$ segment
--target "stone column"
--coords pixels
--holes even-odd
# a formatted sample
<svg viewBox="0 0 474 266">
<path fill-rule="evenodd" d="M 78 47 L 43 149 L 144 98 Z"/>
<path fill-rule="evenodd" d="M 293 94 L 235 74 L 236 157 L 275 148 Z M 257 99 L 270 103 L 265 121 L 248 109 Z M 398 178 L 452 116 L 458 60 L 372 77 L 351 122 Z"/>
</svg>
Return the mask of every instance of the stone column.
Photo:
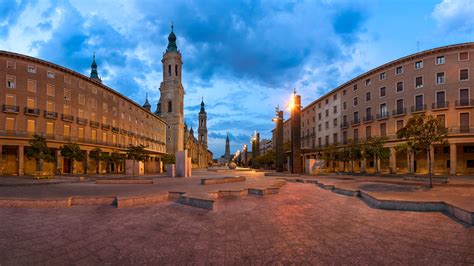
<svg viewBox="0 0 474 266">
<path fill-rule="evenodd" d="M 283 124 L 284 120 L 283 115 L 283 111 L 277 110 L 276 127 L 276 143 L 275 147 L 276 151 L 276 171 L 279 172 L 283 172 L 284 170 L 284 166 L 283 135 Z"/>
<path fill-rule="evenodd" d="M 86 151 L 84 161 L 84 174 L 88 174 L 89 159 L 90 151 Z"/>
<path fill-rule="evenodd" d="M 434 155 L 435 157 L 434 149 L 433 145 L 431 145 L 429 150 L 431 159 L 431 173 L 434 174 L 434 169 L 435 159 Z"/>
<path fill-rule="evenodd" d="M 293 95 L 294 99 L 294 105 L 291 111 L 291 136 L 292 154 L 291 173 L 295 174 L 299 174 L 302 172 L 301 151 L 301 96 L 295 94 Z"/>
<path fill-rule="evenodd" d="M 390 151 L 389 166 L 389 170 L 390 174 L 396 174 L 396 151 L 394 147 L 390 147 Z"/>
<path fill-rule="evenodd" d="M 457 174 L 456 170 L 457 164 L 457 147 L 455 143 L 451 143 L 450 146 L 450 173 L 451 175 L 455 175 Z"/>
<path fill-rule="evenodd" d="M 19 145 L 18 150 L 18 174 L 19 176 L 23 176 L 24 174 L 24 147 L 23 145 Z"/>
</svg>

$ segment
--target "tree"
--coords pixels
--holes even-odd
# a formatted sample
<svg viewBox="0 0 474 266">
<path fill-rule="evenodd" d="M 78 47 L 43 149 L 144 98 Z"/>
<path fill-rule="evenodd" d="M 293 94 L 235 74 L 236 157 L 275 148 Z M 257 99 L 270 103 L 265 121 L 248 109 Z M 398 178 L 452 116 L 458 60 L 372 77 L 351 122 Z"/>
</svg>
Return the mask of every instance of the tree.
<svg viewBox="0 0 474 266">
<path fill-rule="evenodd" d="M 164 155 L 163 155 L 161 159 L 162 159 L 163 164 L 174 164 L 175 162 L 175 158 L 174 154 L 166 154 Z"/>
<path fill-rule="evenodd" d="M 345 147 L 340 148 L 337 152 L 336 156 L 338 161 L 342 161 L 343 163 L 343 168 L 342 172 L 345 172 L 346 168 L 346 163 L 350 161 L 349 154 L 349 150 L 348 146 L 343 146 Z"/>
<path fill-rule="evenodd" d="M 115 167 L 115 173 L 118 173 L 118 165 L 122 163 L 124 159 L 123 156 L 116 151 L 113 151 L 110 156 L 110 161 L 114 163 Z"/>
<path fill-rule="evenodd" d="M 89 157 L 95 161 L 96 169 L 96 174 L 100 174 L 99 173 L 100 160 L 101 162 L 104 158 L 101 148 L 97 147 L 96 148 L 92 150 L 89 156 Z"/>
<path fill-rule="evenodd" d="M 348 157 L 351 162 L 351 172 L 354 173 L 354 162 L 357 160 L 361 159 L 361 150 L 360 146 L 357 142 L 353 140 L 349 140 L 348 143 L 347 148 L 348 146 Z"/>
<path fill-rule="evenodd" d="M 130 145 L 127 151 L 127 158 L 133 160 L 133 169 L 132 176 L 135 176 L 135 162 L 138 161 L 143 161 L 147 158 L 147 154 L 145 150 L 146 146 L 145 146 L 141 144 L 139 145 Z"/>
<path fill-rule="evenodd" d="M 323 157 L 329 167 L 328 168 L 328 172 L 332 170 L 334 170 L 334 165 L 333 163 L 336 158 L 336 155 L 337 151 L 335 147 L 336 146 L 327 146 L 323 151 Z"/>
<path fill-rule="evenodd" d="M 28 147 L 25 151 L 26 155 L 28 159 L 34 159 L 36 163 L 36 171 L 42 171 L 42 165 L 43 161 L 50 162 L 54 160 L 54 158 L 53 154 L 51 150 L 47 145 L 46 139 L 43 137 L 36 134 L 35 134 L 31 140 L 29 141 L 30 147 Z"/>
<path fill-rule="evenodd" d="M 75 172 L 75 161 L 82 161 L 86 158 L 85 157 L 84 153 L 81 151 L 80 146 L 76 143 L 69 143 L 60 147 L 61 154 L 62 156 L 71 160 L 72 168 L 72 174 L 76 173 Z"/>
<path fill-rule="evenodd" d="M 385 141 L 385 138 L 375 137 L 371 138 L 365 143 L 364 148 L 365 152 L 364 153 L 366 157 L 367 158 L 371 158 L 373 157 L 375 165 L 376 173 L 380 173 L 379 163 L 377 162 L 381 161 L 385 161 L 389 159 L 390 155 L 390 150 L 384 147 L 383 145 Z"/>
<path fill-rule="evenodd" d="M 397 136 L 399 136 L 406 140 L 411 142 L 411 145 L 417 148 L 426 152 L 427 156 L 428 165 L 429 187 L 432 188 L 432 160 L 435 158 L 432 158 L 430 150 L 432 149 L 432 145 L 436 143 L 442 144 L 446 144 L 447 133 L 447 129 L 442 125 L 438 119 L 431 116 L 427 116 L 423 114 L 419 114 L 421 115 L 416 115 L 410 118 L 405 126 L 397 132 Z"/>
</svg>

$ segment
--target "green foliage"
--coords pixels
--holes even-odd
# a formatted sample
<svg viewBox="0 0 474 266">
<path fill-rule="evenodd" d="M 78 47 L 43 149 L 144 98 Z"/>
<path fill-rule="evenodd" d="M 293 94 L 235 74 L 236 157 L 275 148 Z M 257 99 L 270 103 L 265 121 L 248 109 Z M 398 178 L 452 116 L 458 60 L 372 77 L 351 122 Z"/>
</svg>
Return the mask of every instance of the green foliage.
<svg viewBox="0 0 474 266">
<path fill-rule="evenodd" d="M 175 155 L 173 154 L 167 154 L 163 155 L 161 159 L 164 165 L 165 164 L 175 164 Z"/>
<path fill-rule="evenodd" d="M 145 150 L 146 146 L 145 146 L 141 144 L 139 145 L 130 145 L 128 149 L 127 150 L 127 158 L 136 161 L 143 161 L 145 160 L 147 156 L 147 152 Z"/>
<path fill-rule="evenodd" d="M 383 144 L 386 140 L 385 138 L 376 137 L 372 138 L 371 138 L 365 142 L 362 149 L 364 150 L 363 157 L 366 158 L 374 158 L 375 163 L 376 167 L 376 172 L 379 173 L 380 169 L 377 167 L 379 166 L 377 162 L 378 160 L 382 161 L 386 161 L 389 159 L 390 155 L 390 151 L 388 148 L 384 148 Z"/>
<path fill-rule="evenodd" d="M 60 147 L 61 155 L 66 158 L 68 158 L 74 161 L 82 161 L 85 159 L 85 155 L 84 154 L 81 150 L 79 145 L 76 143 L 69 143 Z"/>
<path fill-rule="evenodd" d="M 266 167 L 270 167 L 275 164 L 276 160 L 276 153 L 272 150 L 268 150 L 265 154 L 257 156 L 254 160 L 255 163 L 261 164 L 265 166 Z"/>
<path fill-rule="evenodd" d="M 25 153 L 28 159 L 34 159 L 36 162 L 36 169 L 37 171 L 41 171 L 42 165 L 42 161 L 50 162 L 54 160 L 54 158 L 53 154 L 51 150 L 47 145 L 46 139 L 41 136 L 35 134 L 31 140 L 29 141 L 29 145 L 30 145 L 26 150 L 25 148 Z"/>
</svg>

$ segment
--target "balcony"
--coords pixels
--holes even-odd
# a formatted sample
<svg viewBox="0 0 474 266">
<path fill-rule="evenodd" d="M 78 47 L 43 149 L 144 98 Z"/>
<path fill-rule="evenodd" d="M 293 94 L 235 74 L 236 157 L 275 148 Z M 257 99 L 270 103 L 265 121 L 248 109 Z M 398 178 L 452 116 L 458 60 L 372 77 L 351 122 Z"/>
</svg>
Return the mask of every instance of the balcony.
<svg viewBox="0 0 474 266">
<path fill-rule="evenodd" d="M 470 99 L 459 99 L 461 100 L 456 100 L 455 105 L 456 108 L 469 108 L 474 106 L 474 100 Z"/>
<path fill-rule="evenodd" d="M 102 124 L 101 127 L 103 130 L 110 130 L 111 126 L 107 124 Z"/>
<path fill-rule="evenodd" d="M 449 133 L 452 134 L 461 134 L 474 133 L 474 128 L 470 128 L 469 126 L 460 126 L 462 127 L 449 128 Z"/>
<path fill-rule="evenodd" d="M 363 117 L 363 122 L 365 123 L 372 122 L 373 120 L 373 116 L 371 115 L 365 115 L 367 116 Z"/>
<path fill-rule="evenodd" d="M 112 127 L 112 132 L 118 133 L 120 130 L 118 127 Z"/>
<path fill-rule="evenodd" d="M 401 116 L 406 115 L 406 108 L 398 108 L 392 111 L 393 116 Z"/>
<path fill-rule="evenodd" d="M 441 102 L 436 102 L 432 103 L 432 109 L 435 110 L 447 109 L 449 106 L 448 102 L 447 101 L 443 101 Z"/>
<path fill-rule="evenodd" d="M 341 126 L 341 129 L 349 128 L 347 127 L 349 126 L 347 121 L 343 121 L 341 124 L 340 128 Z"/>
<path fill-rule="evenodd" d="M 388 119 L 389 117 L 389 112 L 387 111 L 383 111 L 385 112 L 382 112 L 378 114 L 377 115 L 377 120 Z"/>
<path fill-rule="evenodd" d="M 421 104 L 423 105 L 416 105 L 411 107 L 411 112 L 414 113 L 425 112 L 426 110 L 426 104 Z"/>
<path fill-rule="evenodd" d="M 31 108 L 25 107 L 24 109 L 24 113 L 25 115 L 38 116 L 40 115 L 40 109 L 36 108 Z"/>
<path fill-rule="evenodd" d="M 13 105 L 5 105 L 4 103 L 3 108 L 3 112 L 6 113 L 19 113 L 19 106 Z"/>
<path fill-rule="evenodd" d="M 77 124 L 86 125 L 88 125 L 88 119 L 83 118 L 79 117 L 77 117 L 76 120 Z"/>
<path fill-rule="evenodd" d="M 126 135 L 128 133 L 127 130 L 124 129 L 120 129 L 120 132 L 122 135 Z"/>
<path fill-rule="evenodd" d="M 61 114 L 61 119 L 64 121 L 70 122 L 74 122 L 74 116 L 65 114 Z"/>
<path fill-rule="evenodd" d="M 89 123 L 91 127 L 97 128 L 100 127 L 100 123 L 95 121 L 90 121 Z"/>
<path fill-rule="evenodd" d="M 45 109 L 44 113 L 44 117 L 46 118 L 53 119 L 57 119 L 58 117 L 58 113 L 56 112 L 46 111 Z"/>
<path fill-rule="evenodd" d="M 351 125 L 355 125 L 353 126 L 358 125 L 360 124 L 360 119 L 359 118 L 355 118 L 355 119 L 351 121 Z"/>
</svg>

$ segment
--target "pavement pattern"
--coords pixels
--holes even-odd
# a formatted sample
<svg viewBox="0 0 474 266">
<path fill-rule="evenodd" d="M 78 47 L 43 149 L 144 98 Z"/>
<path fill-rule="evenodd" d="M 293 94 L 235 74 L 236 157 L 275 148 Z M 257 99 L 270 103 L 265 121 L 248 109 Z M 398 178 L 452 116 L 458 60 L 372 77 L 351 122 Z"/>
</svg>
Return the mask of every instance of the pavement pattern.
<svg viewBox="0 0 474 266">
<path fill-rule="evenodd" d="M 144 207 L 128 209 L 118 209 L 111 206 L 95 207 L 74 207 L 66 209 L 28 209 L 6 208 L 0 209 L 0 265 L 44 264 L 48 265 L 67 264 L 161 264 L 225 265 L 244 264 L 347 264 L 474 264 L 474 230 L 452 220 L 440 213 L 401 212 L 372 209 L 359 199 L 336 194 L 319 188 L 311 184 L 290 183 L 281 188 L 280 194 L 262 197 L 250 196 L 238 199 L 219 200 L 219 209 L 214 212 L 170 202 Z"/>
</svg>

